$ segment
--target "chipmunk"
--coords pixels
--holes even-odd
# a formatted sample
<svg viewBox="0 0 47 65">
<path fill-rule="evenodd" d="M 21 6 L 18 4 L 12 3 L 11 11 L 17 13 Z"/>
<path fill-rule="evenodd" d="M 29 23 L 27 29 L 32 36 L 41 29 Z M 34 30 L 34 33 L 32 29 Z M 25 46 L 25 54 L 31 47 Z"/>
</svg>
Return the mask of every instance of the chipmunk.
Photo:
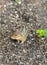
<svg viewBox="0 0 47 65">
<path fill-rule="evenodd" d="M 20 40 L 22 44 L 23 43 L 24 43 L 27 38 L 27 37 L 29 33 L 28 27 L 24 26 L 20 29 L 21 30 L 16 29 L 16 33 L 15 31 L 11 37 L 11 39 L 16 39 L 18 42 L 18 44 Z"/>
</svg>

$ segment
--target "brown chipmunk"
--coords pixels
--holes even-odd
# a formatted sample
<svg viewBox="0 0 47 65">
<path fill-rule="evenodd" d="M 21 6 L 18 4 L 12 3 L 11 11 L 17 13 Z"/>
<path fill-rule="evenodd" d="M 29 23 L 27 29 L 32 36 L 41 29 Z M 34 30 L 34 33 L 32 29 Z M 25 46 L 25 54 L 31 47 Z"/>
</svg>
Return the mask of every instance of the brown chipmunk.
<svg viewBox="0 0 47 65">
<path fill-rule="evenodd" d="M 28 27 L 24 26 L 20 29 L 21 30 L 16 29 L 16 33 L 15 31 L 11 37 L 11 39 L 16 39 L 18 42 L 21 41 L 21 43 L 24 43 L 27 38 L 27 37 L 29 33 Z"/>
</svg>

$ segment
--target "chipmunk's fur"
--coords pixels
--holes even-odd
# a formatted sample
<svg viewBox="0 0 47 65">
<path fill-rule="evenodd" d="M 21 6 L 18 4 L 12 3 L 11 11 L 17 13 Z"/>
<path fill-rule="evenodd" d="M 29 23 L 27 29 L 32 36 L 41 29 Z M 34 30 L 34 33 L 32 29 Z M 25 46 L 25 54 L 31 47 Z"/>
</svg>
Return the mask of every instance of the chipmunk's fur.
<svg viewBox="0 0 47 65">
<path fill-rule="evenodd" d="M 15 39 L 19 41 L 21 41 L 21 43 L 24 43 L 27 38 L 27 37 L 29 33 L 28 27 L 24 26 L 23 29 L 24 30 L 18 30 L 17 28 L 16 33 L 15 31 L 11 37 L 11 39 Z"/>
</svg>

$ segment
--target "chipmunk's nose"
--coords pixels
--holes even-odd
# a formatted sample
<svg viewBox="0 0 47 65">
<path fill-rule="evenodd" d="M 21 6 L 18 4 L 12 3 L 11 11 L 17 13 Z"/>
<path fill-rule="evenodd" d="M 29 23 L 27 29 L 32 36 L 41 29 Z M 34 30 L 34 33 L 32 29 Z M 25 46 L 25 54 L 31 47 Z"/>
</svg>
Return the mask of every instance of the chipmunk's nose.
<svg viewBox="0 0 47 65">
<path fill-rule="evenodd" d="M 15 36 L 13 35 L 12 34 L 11 39 L 15 39 Z"/>
</svg>

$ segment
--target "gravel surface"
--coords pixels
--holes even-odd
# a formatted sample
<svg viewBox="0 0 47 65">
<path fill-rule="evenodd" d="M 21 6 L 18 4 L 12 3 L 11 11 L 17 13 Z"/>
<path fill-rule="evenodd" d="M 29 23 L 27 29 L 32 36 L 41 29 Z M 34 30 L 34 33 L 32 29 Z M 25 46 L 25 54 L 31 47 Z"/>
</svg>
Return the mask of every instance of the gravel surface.
<svg viewBox="0 0 47 65">
<path fill-rule="evenodd" d="M 0 65 L 47 65 L 47 38 L 38 38 L 35 33 L 35 30 L 40 29 L 47 29 L 47 0 L 19 0 L 19 1 L 17 4 L 15 0 L 0 0 Z M 20 44 L 20 41 L 19 43 L 15 40 L 13 40 L 9 37 L 16 31 L 17 27 L 19 30 L 19 26 L 21 29 L 21 25 L 25 25 L 26 26 L 28 24 L 30 31 L 30 32 L 27 38 L 23 44 Z"/>
</svg>

